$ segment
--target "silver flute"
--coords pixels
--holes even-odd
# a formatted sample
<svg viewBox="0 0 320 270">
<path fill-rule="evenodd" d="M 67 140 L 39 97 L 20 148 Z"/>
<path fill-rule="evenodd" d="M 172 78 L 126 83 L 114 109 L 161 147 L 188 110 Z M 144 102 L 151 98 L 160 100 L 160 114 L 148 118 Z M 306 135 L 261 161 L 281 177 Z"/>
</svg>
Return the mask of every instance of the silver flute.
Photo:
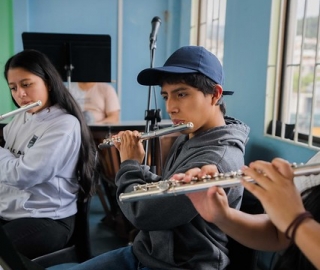
<svg viewBox="0 0 320 270">
<path fill-rule="evenodd" d="M 188 183 L 171 179 L 167 180 L 162 180 L 157 182 L 134 186 L 134 190 L 132 192 L 122 193 L 119 196 L 119 201 L 124 202 L 130 202 L 161 197 L 168 196 L 172 196 L 194 192 L 205 190 L 213 186 L 226 187 L 230 187 L 235 186 L 240 184 L 241 180 L 244 180 L 250 182 L 255 182 L 252 178 L 243 174 L 243 173 L 240 169 L 239 171 L 226 173 L 217 173 L 212 176 L 208 175 L 200 179 L 194 178 Z M 320 174 L 320 163 L 310 164 L 305 165 L 301 164 L 299 165 L 295 164 L 292 164 L 294 176 L 299 176 L 316 174 Z"/>
<path fill-rule="evenodd" d="M 0 115 L 0 121 L 1 121 L 6 118 L 10 117 L 14 115 L 22 112 L 27 111 L 35 107 L 40 106 L 41 106 L 42 102 L 40 100 L 34 103 L 29 104 L 25 106 L 20 107 L 20 108 L 7 113 L 2 115 Z"/>
<path fill-rule="evenodd" d="M 189 123 L 174 125 L 170 127 L 157 130 L 145 133 L 141 133 L 140 138 L 141 140 L 145 140 L 161 136 L 189 129 L 193 128 L 193 123 L 191 122 L 187 122 Z M 99 149 L 108 148 L 114 145 L 114 142 L 120 142 L 120 138 L 119 137 L 117 138 L 108 138 L 103 140 L 103 142 L 98 145 L 98 147 Z"/>
</svg>

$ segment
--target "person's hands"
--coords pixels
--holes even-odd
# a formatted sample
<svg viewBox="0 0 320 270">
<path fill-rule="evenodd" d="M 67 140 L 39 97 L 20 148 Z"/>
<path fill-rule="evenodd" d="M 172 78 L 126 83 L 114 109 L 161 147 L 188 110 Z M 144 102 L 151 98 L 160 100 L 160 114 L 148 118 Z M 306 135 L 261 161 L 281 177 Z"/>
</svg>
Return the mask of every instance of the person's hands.
<svg viewBox="0 0 320 270">
<path fill-rule="evenodd" d="M 198 212 L 206 221 L 218 224 L 223 221 L 228 214 L 229 209 L 227 197 L 223 189 L 219 187 L 215 186 L 210 188 L 207 190 L 198 192 L 194 192 L 186 194 L 189 198 Z M 202 176 L 215 174 L 218 171 L 215 165 L 204 165 L 201 169 L 197 168 L 193 168 L 184 173 L 176 174 L 172 176 L 172 179 L 186 182 L 190 182 L 193 177 L 201 178 Z"/>
<path fill-rule="evenodd" d="M 137 130 L 133 131 L 126 130 L 128 131 L 122 131 L 117 134 L 118 135 L 111 136 L 114 138 L 119 137 L 120 139 L 120 143 L 116 140 L 114 140 L 114 146 L 119 150 L 121 163 L 122 162 L 126 160 L 137 160 L 141 164 L 145 155 L 145 151 L 142 142 L 140 138 L 140 134 Z"/>
<path fill-rule="evenodd" d="M 272 222 L 284 233 L 287 228 L 297 215 L 305 211 L 301 197 L 293 182 L 293 171 L 291 165 L 286 161 L 277 157 L 271 163 L 263 161 L 257 161 L 250 163 L 249 167 L 244 167 L 242 170 L 245 175 L 249 176 L 255 180 L 257 184 L 251 183 L 244 181 L 242 183 L 246 189 L 259 199 Z"/>
</svg>

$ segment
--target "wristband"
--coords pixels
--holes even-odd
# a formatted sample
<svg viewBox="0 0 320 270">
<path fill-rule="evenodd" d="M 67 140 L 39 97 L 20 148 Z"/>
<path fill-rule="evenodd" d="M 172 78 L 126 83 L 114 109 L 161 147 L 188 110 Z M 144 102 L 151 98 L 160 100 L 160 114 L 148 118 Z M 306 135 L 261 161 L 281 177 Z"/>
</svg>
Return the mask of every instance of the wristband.
<svg viewBox="0 0 320 270">
<path fill-rule="evenodd" d="M 291 223 L 288 227 L 285 232 L 285 235 L 287 239 L 291 239 L 291 242 L 294 242 L 295 235 L 296 231 L 299 226 L 305 219 L 309 218 L 313 218 L 312 214 L 310 212 L 306 211 L 307 212 L 300 213 Z M 291 236 L 289 235 L 290 233 L 291 231 Z"/>
</svg>

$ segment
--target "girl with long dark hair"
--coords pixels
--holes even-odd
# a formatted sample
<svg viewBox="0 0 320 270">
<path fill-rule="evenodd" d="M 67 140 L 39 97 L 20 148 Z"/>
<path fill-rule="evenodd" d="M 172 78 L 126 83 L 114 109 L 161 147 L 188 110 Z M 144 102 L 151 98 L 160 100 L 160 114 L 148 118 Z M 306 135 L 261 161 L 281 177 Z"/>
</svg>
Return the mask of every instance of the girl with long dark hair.
<svg viewBox="0 0 320 270">
<path fill-rule="evenodd" d="M 95 159 L 96 148 L 91 133 L 77 104 L 65 86 L 58 72 L 48 58 L 42 53 L 35 50 L 24 50 L 10 58 L 5 65 L 4 74 L 10 89 L 13 102 L 18 108 L 41 100 L 41 105 L 33 108 L 26 112 L 17 114 L 3 129 L 5 144 L 4 148 L 0 148 L 0 222 L 11 240 L 18 251 L 29 258 L 33 258 L 63 248 L 71 236 L 73 232 L 78 199 L 86 199 L 94 193 L 95 187 L 94 179 Z"/>
</svg>

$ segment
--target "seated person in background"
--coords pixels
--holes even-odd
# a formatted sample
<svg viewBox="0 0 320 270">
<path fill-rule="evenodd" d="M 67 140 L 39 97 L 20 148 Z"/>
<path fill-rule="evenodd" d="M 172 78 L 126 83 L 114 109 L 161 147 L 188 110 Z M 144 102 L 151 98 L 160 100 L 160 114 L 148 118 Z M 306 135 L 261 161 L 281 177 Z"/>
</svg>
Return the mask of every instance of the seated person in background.
<svg viewBox="0 0 320 270">
<path fill-rule="evenodd" d="M 251 163 L 249 168 L 245 167 L 242 172 L 255 179 L 258 185 L 243 181 L 244 187 L 260 200 L 267 214 L 252 215 L 230 208 L 225 193 L 221 187 L 211 187 L 206 191 L 187 194 L 195 207 L 204 219 L 217 225 L 220 229 L 240 243 L 256 250 L 273 251 L 280 251 L 285 250 L 279 258 L 273 269 L 296 270 L 320 269 L 320 259 L 319 255 L 320 245 L 320 176 L 316 175 L 297 177 L 295 181 L 299 186 L 302 195 L 294 185 L 292 169 L 290 163 L 278 158 L 270 162 L 258 161 Z M 206 174 L 214 174 L 217 170 L 216 166 L 209 165 L 202 167 L 201 172 L 198 167 L 190 170 L 185 174 L 176 174 L 173 179 L 188 181 L 194 176 L 201 177 Z M 320 152 L 307 163 L 313 164 L 320 159 Z"/>
<path fill-rule="evenodd" d="M 13 101 L 17 107 L 41 101 L 42 105 L 15 115 L 11 122 L 4 127 L 3 132 L 5 143 L 4 148 L 0 147 L 0 222 L 17 250 L 30 259 L 55 251 L 64 247 L 73 233 L 78 196 L 85 198 L 92 195 L 94 191 L 93 174 L 95 163 L 95 145 L 88 127 L 78 105 L 65 86 L 58 73 L 47 57 L 43 54 L 34 50 L 24 50 L 10 58 L 5 65 L 4 75 L 10 89 Z"/>
<path fill-rule="evenodd" d="M 161 176 L 151 172 L 148 166 L 142 165 L 145 153 L 138 131 L 123 131 L 118 134 L 122 142 L 115 142 L 115 147 L 119 150 L 121 162 L 120 169 L 116 175 L 117 199 L 120 193 L 132 191 L 135 185 L 148 183 L 170 178 L 176 172 L 184 172 L 192 167 L 205 165 L 214 162 L 221 172 L 231 171 L 244 165 L 244 151 L 249 132 L 249 127 L 243 123 L 231 117 L 225 116 L 225 105 L 222 99 L 224 94 L 222 86 L 224 78 L 222 67 L 217 57 L 201 46 L 186 46 L 179 49 L 170 56 L 163 67 L 144 69 L 138 76 L 138 82 L 143 85 L 161 85 L 161 94 L 165 101 L 167 111 L 174 125 L 191 122 L 195 125 L 192 129 L 183 131 L 181 136 L 176 139 L 170 150 Z M 157 198 L 130 203 L 119 203 L 122 212 L 135 227 L 140 230 L 134 240 L 132 245 L 105 253 L 73 268 L 74 270 L 87 269 L 200 269 L 225 269 L 229 263 L 226 236 L 220 229 L 204 220 L 198 213 L 186 196 L 182 195 L 173 197 Z M 241 186 L 226 190 L 231 207 L 240 208 L 243 189 Z"/>
<path fill-rule="evenodd" d="M 99 124 L 118 123 L 120 116 L 120 106 L 117 94 L 114 88 L 110 84 L 106 83 L 84 82 L 72 82 L 70 88 L 70 92 L 76 100 L 80 106 L 87 122 L 87 124 Z"/>
</svg>

